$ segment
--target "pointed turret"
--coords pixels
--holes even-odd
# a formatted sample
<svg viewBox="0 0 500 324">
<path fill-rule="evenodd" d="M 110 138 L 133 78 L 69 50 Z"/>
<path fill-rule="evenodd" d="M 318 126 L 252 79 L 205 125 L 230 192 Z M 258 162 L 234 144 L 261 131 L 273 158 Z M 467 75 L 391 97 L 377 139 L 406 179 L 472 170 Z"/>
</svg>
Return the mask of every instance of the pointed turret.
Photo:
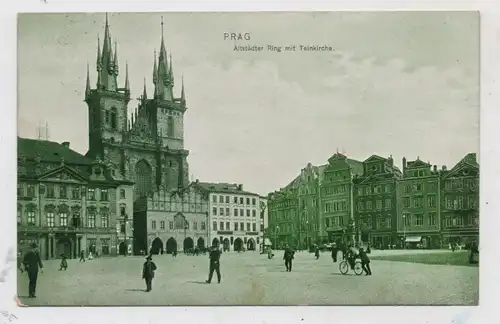
<svg viewBox="0 0 500 324">
<path fill-rule="evenodd" d="M 185 103 L 185 94 L 184 83 L 184 79 L 182 75 L 182 81 L 181 79 L 182 84 L 181 89 L 181 102 L 184 103 Z"/>
<path fill-rule="evenodd" d="M 128 73 L 128 62 L 126 62 L 126 68 L 125 85 L 125 91 L 130 92 L 129 78 Z M 115 52 L 115 59 L 116 57 L 116 50 Z"/>
<path fill-rule="evenodd" d="M 85 100 L 88 100 L 90 98 L 91 90 L 90 84 L 89 67 L 89 63 L 87 63 L 87 74 L 86 83 L 85 96 Z"/>
<path fill-rule="evenodd" d="M 172 62 L 172 56 L 170 51 L 169 58 L 170 63 L 169 72 L 169 77 L 171 85 L 172 87 L 174 84 L 173 67 Z"/>
<path fill-rule="evenodd" d="M 98 34 L 98 42 L 97 53 L 96 68 L 98 72 L 100 72 L 102 68 L 101 54 L 100 51 L 100 39 Z"/>
<path fill-rule="evenodd" d="M 142 97 L 142 100 L 145 101 L 147 100 L 147 96 L 146 83 L 146 78 L 144 78 L 144 85 Z"/>
<path fill-rule="evenodd" d="M 110 58 L 109 56 L 111 48 L 111 44 L 108 19 L 108 14 L 106 13 L 105 31 L 103 43 L 103 48 L 101 58 L 103 66 L 104 64 L 107 68 L 109 61 L 110 63 Z"/>
<path fill-rule="evenodd" d="M 118 59 L 117 48 L 117 44 L 116 39 L 114 43 L 115 47 L 115 50 L 113 60 L 114 74 L 117 75 L 118 75 L 118 69 L 119 71 L 118 64 Z"/>
</svg>

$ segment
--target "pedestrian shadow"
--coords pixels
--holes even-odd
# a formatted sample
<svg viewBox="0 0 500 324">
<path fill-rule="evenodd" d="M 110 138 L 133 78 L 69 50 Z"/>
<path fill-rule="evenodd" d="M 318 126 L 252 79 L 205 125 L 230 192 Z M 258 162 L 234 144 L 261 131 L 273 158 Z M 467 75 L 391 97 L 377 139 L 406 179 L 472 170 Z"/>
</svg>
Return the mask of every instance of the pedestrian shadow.
<svg viewBox="0 0 500 324">
<path fill-rule="evenodd" d="M 204 281 L 187 281 L 187 283 L 200 284 L 204 284 L 204 285 L 208 284 Z"/>
<path fill-rule="evenodd" d="M 147 290 L 143 289 L 127 289 L 124 291 L 135 292 L 144 292 Z"/>
<path fill-rule="evenodd" d="M 355 276 L 353 274 L 349 273 L 345 274 L 337 273 L 332 273 L 332 275 L 341 276 Z"/>
</svg>

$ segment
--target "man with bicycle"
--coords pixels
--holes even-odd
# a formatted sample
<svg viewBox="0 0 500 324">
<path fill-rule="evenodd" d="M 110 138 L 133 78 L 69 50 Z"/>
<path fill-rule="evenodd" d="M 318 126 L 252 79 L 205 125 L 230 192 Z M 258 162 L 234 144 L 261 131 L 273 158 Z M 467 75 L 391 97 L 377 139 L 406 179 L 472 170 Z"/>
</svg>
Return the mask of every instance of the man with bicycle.
<svg viewBox="0 0 500 324">
<path fill-rule="evenodd" d="M 348 248 L 346 252 L 347 252 L 346 258 L 352 270 L 354 270 L 355 261 L 359 254 L 357 249 L 356 249 L 352 243 L 349 243 Z"/>
</svg>

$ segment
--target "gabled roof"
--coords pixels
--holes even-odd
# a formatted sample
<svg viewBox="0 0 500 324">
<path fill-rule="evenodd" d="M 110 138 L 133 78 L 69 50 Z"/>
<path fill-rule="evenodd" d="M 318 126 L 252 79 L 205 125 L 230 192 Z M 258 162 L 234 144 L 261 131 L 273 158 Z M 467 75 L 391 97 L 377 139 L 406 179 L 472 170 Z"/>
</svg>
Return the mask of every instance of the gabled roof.
<svg viewBox="0 0 500 324">
<path fill-rule="evenodd" d="M 477 162 L 475 153 L 469 153 L 456 164 L 452 169 L 445 173 L 443 177 L 446 178 L 457 174 L 462 170 L 469 168 L 471 168 L 479 171 L 479 165 Z"/>
<path fill-rule="evenodd" d="M 197 182 L 192 183 L 205 191 L 216 193 L 219 193 L 238 194 L 246 195 L 261 196 L 258 194 L 246 191 L 239 189 L 238 184 L 220 183 Z"/>
<path fill-rule="evenodd" d="M 18 158 L 24 158 L 34 160 L 40 158 L 42 162 L 48 162 L 59 163 L 63 159 L 65 163 L 69 164 L 86 165 L 92 164 L 92 160 L 80 154 L 61 144 L 50 141 L 30 139 L 18 137 Z"/>
<path fill-rule="evenodd" d="M 364 161 L 362 162 L 364 163 L 376 161 L 386 161 L 387 159 L 377 155 L 373 155 L 371 156 Z"/>
<path fill-rule="evenodd" d="M 87 175 L 83 174 L 81 174 L 75 170 L 65 165 L 60 166 L 60 167 L 53 169 L 46 173 L 39 176 L 39 179 L 45 179 L 50 178 L 59 174 L 65 174 L 71 177 L 75 178 L 75 180 L 82 181 L 88 181 Z"/>
<path fill-rule="evenodd" d="M 432 164 L 424 162 L 418 158 L 417 159 L 417 160 L 412 161 L 408 161 L 407 164 L 407 168 L 412 168 L 429 167 L 430 169 L 431 165 Z"/>
</svg>

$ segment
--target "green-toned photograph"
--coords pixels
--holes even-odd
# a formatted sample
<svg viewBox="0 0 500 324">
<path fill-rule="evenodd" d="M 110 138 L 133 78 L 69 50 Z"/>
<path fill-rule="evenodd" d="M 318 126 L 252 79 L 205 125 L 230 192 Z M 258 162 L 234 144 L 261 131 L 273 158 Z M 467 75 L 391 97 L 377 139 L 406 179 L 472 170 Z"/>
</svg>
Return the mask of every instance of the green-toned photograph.
<svg viewBox="0 0 500 324">
<path fill-rule="evenodd" d="M 23 306 L 101 306 L 454 305 L 479 305 L 479 12 L 400 12 L 120 13 L 24 13 L 18 15 L 17 264 L 17 298 Z"/>
</svg>

